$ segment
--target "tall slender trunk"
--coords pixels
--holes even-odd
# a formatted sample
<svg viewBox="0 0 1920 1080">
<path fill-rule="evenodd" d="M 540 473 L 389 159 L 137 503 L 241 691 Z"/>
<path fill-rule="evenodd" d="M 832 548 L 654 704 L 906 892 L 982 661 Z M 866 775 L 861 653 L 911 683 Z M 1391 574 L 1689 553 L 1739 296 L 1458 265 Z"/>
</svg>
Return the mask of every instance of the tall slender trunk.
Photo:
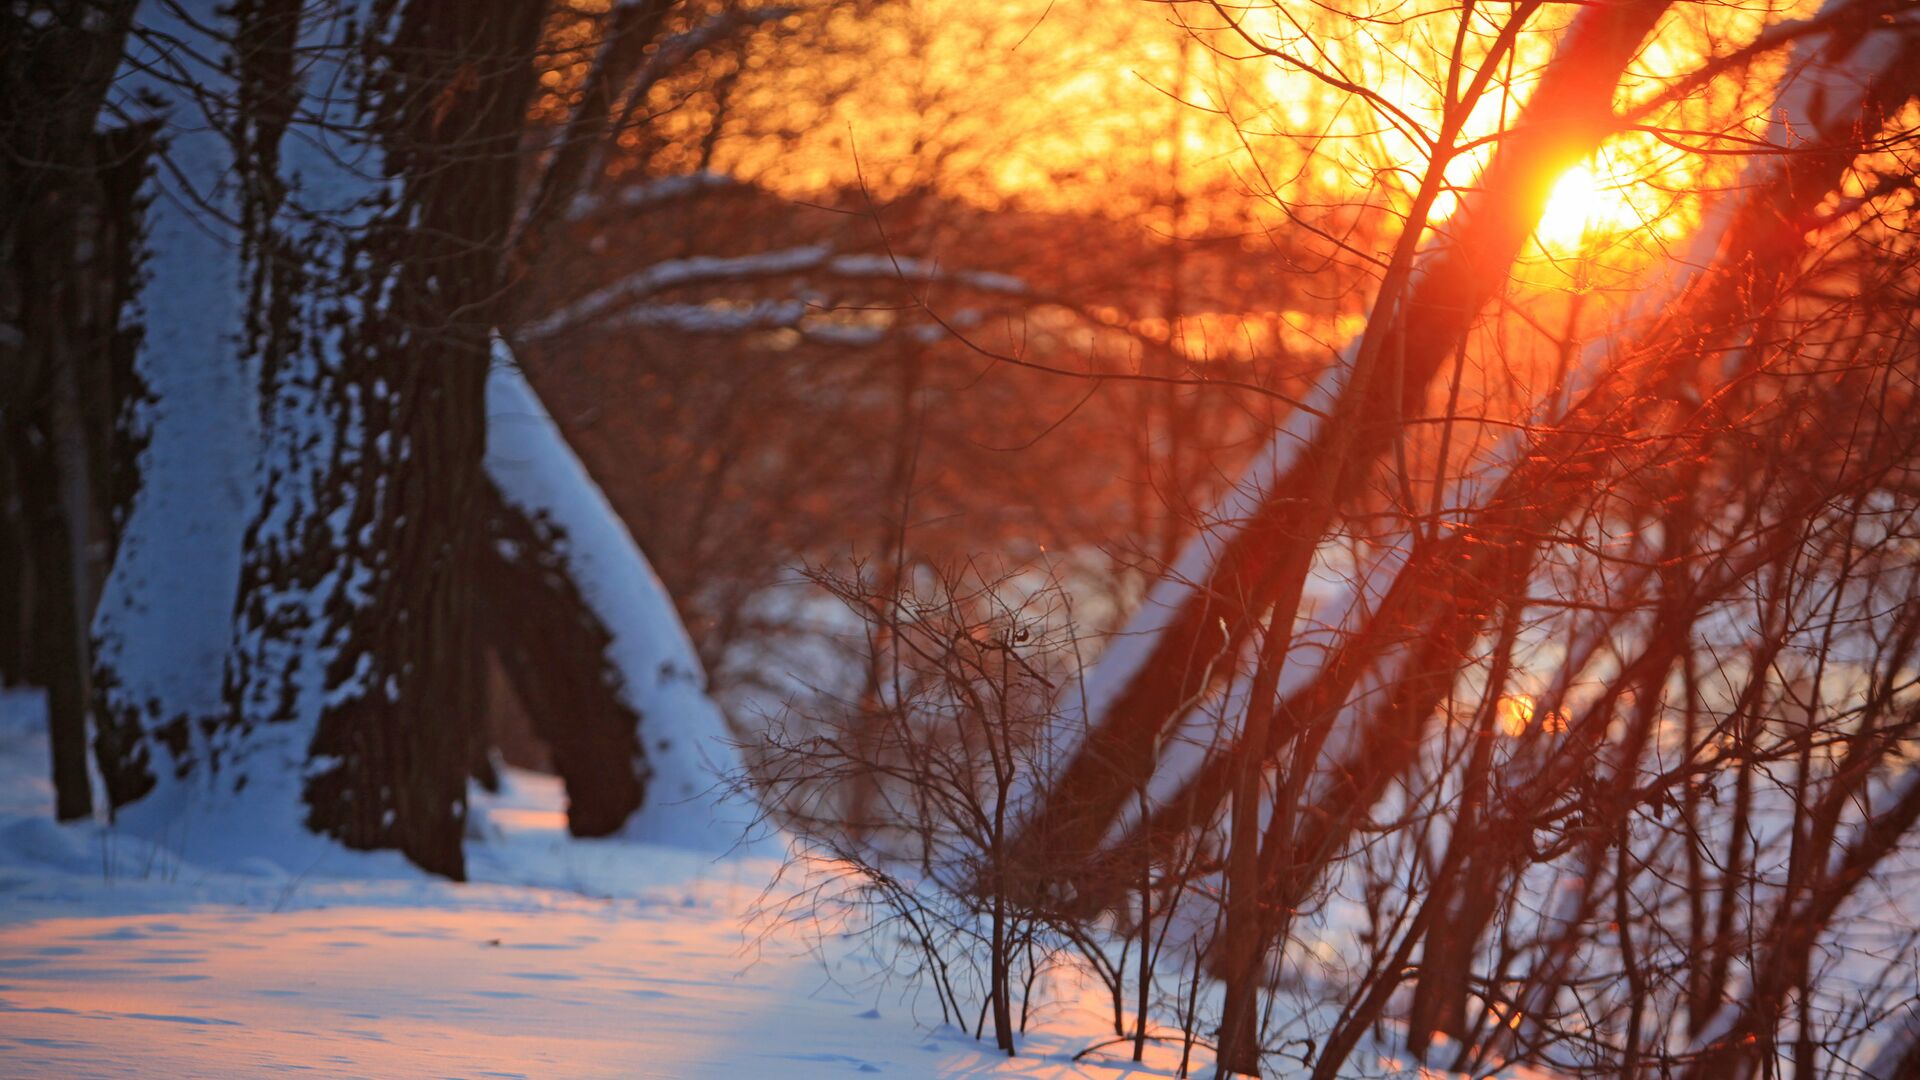
<svg viewBox="0 0 1920 1080">
<path fill-rule="evenodd" d="M 86 816 L 93 807 L 87 771 L 87 712 L 92 695 L 90 618 L 100 588 L 108 530 L 96 462 L 103 450 L 90 435 L 115 428 L 89 415 L 89 405 L 113 411 L 114 403 L 87 394 L 110 361 L 103 344 L 119 329 L 118 304 L 131 282 L 111 280 L 121 262 L 107 256 L 101 220 L 106 211 L 96 125 L 108 83 L 120 59 L 134 4 L 128 0 L 57 4 L 0 14 L 0 34 L 9 44 L 0 64 L 0 137 L 9 149 L 0 165 L 0 193 L 9 209 L 0 231 L 0 410 L 9 475 L 1 507 L 12 556 L 0 569 L 22 614 L 1 665 L 46 687 L 56 811 L 62 820 Z"/>
</svg>

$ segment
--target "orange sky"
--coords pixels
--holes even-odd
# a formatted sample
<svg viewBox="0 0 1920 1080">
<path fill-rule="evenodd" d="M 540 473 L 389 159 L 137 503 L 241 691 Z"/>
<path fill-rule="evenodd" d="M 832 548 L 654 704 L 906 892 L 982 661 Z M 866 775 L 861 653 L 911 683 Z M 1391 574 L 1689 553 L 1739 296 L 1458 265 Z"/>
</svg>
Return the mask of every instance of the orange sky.
<svg viewBox="0 0 1920 1080">
<path fill-rule="evenodd" d="M 740 81 L 740 114 L 777 117 L 797 138 L 723 138 L 714 164 L 796 194 L 854 182 L 857 171 L 878 194 L 923 184 L 986 202 L 1154 215 L 1175 191 L 1250 201 L 1277 224 L 1282 204 L 1297 209 L 1364 200 L 1404 209 L 1426 161 L 1420 138 L 1439 126 L 1459 6 L 1435 1 L 1343 5 L 1339 14 L 1301 5 L 1225 8 L 1245 15 L 1237 32 L 1210 6 L 1060 0 L 914 0 L 829 17 L 823 42 L 775 34 L 759 47 L 767 56 Z M 1648 246 L 1622 237 L 1669 243 L 1696 221 L 1695 189 L 1726 182 L 1733 160 L 1674 149 L 1647 135 L 1627 133 L 1558 187 L 1540 238 L 1554 256 L 1599 249 L 1630 262 Z M 1621 107 L 1644 103 L 1711 54 L 1733 50 L 1769 23 L 1805 14 L 1818 0 L 1780 0 L 1770 4 L 1678 4 L 1620 90 Z M 1649 121 L 1685 128 L 1762 134 L 1780 64 L 1776 56 L 1655 113 Z M 1464 139 L 1489 137 L 1522 103 L 1575 8 L 1555 5 L 1535 16 L 1498 72 L 1502 90 L 1485 95 L 1466 122 Z M 1478 66 L 1511 6 L 1482 5 L 1459 40 L 1466 70 Z M 1255 43 L 1379 93 L 1384 105 L 1331 86 L 1284 59 L 1255 54 Z M 1489 146 L 1454 161 L 1448 179 L 1470 184 Z M 1199 198 L 1181 231 L 1203 229 L 1209 207 Z M 815 53 L 801 61 L 772 52 L 803 47 Z"/>
</svg>

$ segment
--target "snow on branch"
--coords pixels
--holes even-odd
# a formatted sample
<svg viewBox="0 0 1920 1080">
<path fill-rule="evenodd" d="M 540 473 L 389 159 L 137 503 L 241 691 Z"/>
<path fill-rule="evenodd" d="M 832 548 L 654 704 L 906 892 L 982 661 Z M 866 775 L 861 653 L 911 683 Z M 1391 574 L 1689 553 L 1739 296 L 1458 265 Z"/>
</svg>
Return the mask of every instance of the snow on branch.
<svg viewBox="0 0 1920 1080">
<path fill-rule="evenodd" d="M 695 256 L 658 263 L 589 293 L 570 304 L 521 328 L 520 335 L 525 341 L 546 338 L 616 313 L 621 306 L 667 290 L 717 282 L 745 281 L 794 273 L 819 266 L 832 254 L 828 245 L 813 245 L 735 257 Z"/>
<path fill-rule="evenodd" d="M 896 279 L 915 285 L 951 284 L 989 293 L 1016 296 L 1028 295 L 1027 285 L 1017 277 L 993 272 L 943 269 L 930 260 L 862 254 L 834 255 L 830 245 L 820 244 L 780 249 L 743 256 L 693 256 L 659 262 L 596 290 L 521 329 L 523 340 L 538 341 L 601 319 L 617 325 L 666 327 L 704 334 L 797 327 L 808 306 L 798 300 L 766 300 L 728 307 L 698 304 L 642 304 L 646 299 L 672 290 L 781 277 L 815 271 L 823 278 L 851 281 Z"/>
<path fill-rule="evenodd" d="M 569 209 L 568 220 L 578 221 L 609 212 L 643 212 L 708 193 L 752 191 L 753 185 L 724 173 L 702 170 L 691 173 L 663 177 L 625 186 L 604 194 L 583 194 L 575 199 Z"/>
</svg>

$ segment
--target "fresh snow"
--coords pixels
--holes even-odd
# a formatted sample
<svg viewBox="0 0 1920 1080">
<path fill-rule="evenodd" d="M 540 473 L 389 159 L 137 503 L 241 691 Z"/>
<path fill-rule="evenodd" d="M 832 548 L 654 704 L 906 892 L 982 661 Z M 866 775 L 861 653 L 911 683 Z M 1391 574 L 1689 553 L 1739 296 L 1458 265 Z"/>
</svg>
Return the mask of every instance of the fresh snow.
<svg viewBox="0 0 1920 1080">
<path fill-rule="evenodd" d="M 137 117 L 148 113 L 139 101 L 150 98 L 168 121 L 167 167 L 157 168 L 148 186 L 146 286 L 140 292 L 137 317 L 144 328 L 137 364 L 156 400 L 144 417 L 151 439 L 141 461 L 142 484 L 96 610 L 94 627 L 103 659 L 120 681 L 105 694 L 115 708 L 154 708 L 162 717 L 211 715 L 220 708 L 223 667 L 230 645 L 243 538 L 252 508 L 258 404 L 251 374 L 241 360 L 242 274 L 237 243 L 211 216 L 236 217 L 234 191 L 220 180 L 232 169 L 231 148 L 177 81 L 191 82 L 210 95 L 226 94 L 231 76 L 207 58 L 222 55 L 199 10 L 143 4 L 139 26 L 154 39 L 184 43 L 167 54 L 184 70 L 171 70 L 141 33 L 130 38 L 130 57 L 114 80 L 111 104 Z"/>
<path fill-rule="evenodd" d="M 747 184 L 725 173 L 702 170 L 690 173 L 661 177 L 628 185 L 605 194 L 584 194 L 575 198 L 569 208 L 568 219 L 578 221 L 608 210 L 632 212 L 655 209 L 662 205 L 707 193 L 749 188 Z"/>
<path fill-rule="evenodd" d="M 903 978 L 881 953 L 895 944 L 840 933 L 846 923 L 793 917 L 803 890 L 772 856 L 736 850 L 721 856 L 627 839 L 579 840 L 568 835 L 559 780 L 509 767 L 500 794 L 474 791 L 465 884 L 434 878 L 389 852 L 352 852 L 316 837 L 283 837 L 280 851 L 262 855 L 240 822 L 227 823 L 241 841 L 230 851 L 227 833 L 201 838 L 202 860 L 184 859 L 166 843 L 101 822 L 55 824 L 41 692 L 0 689 L 0 1077 L 20 1078 L 252 1076 L 294 1071 L 325 1077 L 771 1077 L 806 1080 L 857 1076 L 1135 1080 L 1176 1075 L 1178 1032 L 1132 1064 L 1129 1043 L 1114 1043 L 1107 991 L 1079 967 L 1045 974 L 1015 1058 L 943 1019 L 932 991 Z M 1369 1041 L 1349 1061 L 1354 1077 L 1451 1077 L 1410 1065 Z M 1211 1054 L 1196 1046 L 1190 1075 L 1211 1076 Z M 1546 1080 L 1534 1070 L 1510 1070 L 1511 1080 Z M 1298 1080 L 1277 1058 L 1275 1080 Z"/>
<path fill-rule="evenodd" d="M 1096 1054 L 1077 1064 L 1072 1055 L 1103 1037 L 1107 1002 L 1093 986 L 1062 977 L 1011 1061 L 941 1019 L 932 996 L 889 978 L 860 944 L 798 924 L 753 918 L 777 865 L 763 856 L 714 857 L 645 843 L 568 838 L 557 780 L 511 769 L 502 795 L 475 794 L 482 838 L 467 845 L 471 884 L 441 882 L 390 857 L 331 848 L 327 860 L 255 858 L 229 869 L 209 869 L 102 824 L 54 825 L 40 695 L 6 690 L 0 701 L 0 1074 L 10 1077 L 245 1077 L 294 1070 L 317 1076 L 642 1077 L 768 1076 L 801 1080 L 843 1076 L 1096 1078 L 1170 1076 L 1173 1058 L 1157 1047 L 1147 1068 Z"/>
</svg>

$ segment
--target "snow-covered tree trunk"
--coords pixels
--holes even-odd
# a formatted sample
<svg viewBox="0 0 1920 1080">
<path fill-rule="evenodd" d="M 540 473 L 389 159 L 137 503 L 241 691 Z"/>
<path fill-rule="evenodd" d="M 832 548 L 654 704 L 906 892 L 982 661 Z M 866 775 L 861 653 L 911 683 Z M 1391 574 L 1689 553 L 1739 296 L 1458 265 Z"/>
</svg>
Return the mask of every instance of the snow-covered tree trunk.
<svg viewBox="0 0 1920 1080">
<path fill-rule="evenodd" d="M 265 422 L 274 439 L 262 478 L 263 508 L 250 533 L 234 660 L 227 679 L 234 724 L 243 732 L 265 722 L 312 724 L 311 761 L 303 779 L 308 826 L 358 848 L 397 847 L 425 868 L 461 878 L 469 751 L 485 685 L 475 629 L 473 555 L 479 532 L 488 340 L 501 287 L 501 259 L 515 201 L 522 123 L 541 18 L 540 6 L 412 0 L 381 22 L 342 26 L 349 78 L 362 110 L 330 105 L 355 136 L 330 152 L 337 207 L 354 227 L 344 235 L 306 238 L 325 258 L 294 298 L 294 326 L 274 320 L 262 346 Z M 301 347 L 280 353 L 285 329 Z"/>
<path fill-rule="evenodd" d="M 121 114 L 154 118 L 165 158 L 149 186 L 150 282 L 139 299 L 146 332 L 137 364 L 158 398 L 140 492 L 95 622 L 99 769 L 125 827 L 158 835 L 203 836 L 211 823 L 247 815 L 263 839 L 303 824 L 355 847 L 397 847 L 421 865 L 458 877 L 468 771 L 482 750 L 483 637 L 502 657 L 569 775 L 576 829 L 726 843 L 708 821 L 681 828 L 676 803 L 707 790 L 717 774 L 701 758 L 725 732 L 671 609 L 625 531 L 566 509 L 605 503 L 542 414 L 539 460 L 567 460 L 572 472 L 536 471 L 571 494 L 561 498 L 482 471 L 488 424 L 489 334 L 514 318 L 505 252 L 555 220 L 552 206 L 522 204 L 526 115 L 543 15 L 542 5 L 261 1 L 226 3 L 145 6 L 110 90 Z M 630 75 L 639 46 L 659 33 L 660 4 L 622 5 L 616 83 Z"/>
<path fill-rule="evenodd" d="M 239 230 L 242 200 L 257 207 L 278 189 L 253 183 L 252 160 L 241 160 L 214 103 L 236 100 L 235 73 L 227 62 L 234 18 L 209 0 L 175 7 L 142 4 L 109 96 L 114 109 L 154 128 L 158 164 L 145 188 L 145 283 L 135 302 L 142 332 L 134 363 L 155 398 L 135 496 L 93 621 L 96 754 L 110 807 L 117 810 L 188 774 L 208 756 L 205 736 L 219 716 L 222 662 L 232 638 L 232 613 L 255 449 L 252 422 L 255 410 L 240 349 L 247 324 Z"/>
</svg>

